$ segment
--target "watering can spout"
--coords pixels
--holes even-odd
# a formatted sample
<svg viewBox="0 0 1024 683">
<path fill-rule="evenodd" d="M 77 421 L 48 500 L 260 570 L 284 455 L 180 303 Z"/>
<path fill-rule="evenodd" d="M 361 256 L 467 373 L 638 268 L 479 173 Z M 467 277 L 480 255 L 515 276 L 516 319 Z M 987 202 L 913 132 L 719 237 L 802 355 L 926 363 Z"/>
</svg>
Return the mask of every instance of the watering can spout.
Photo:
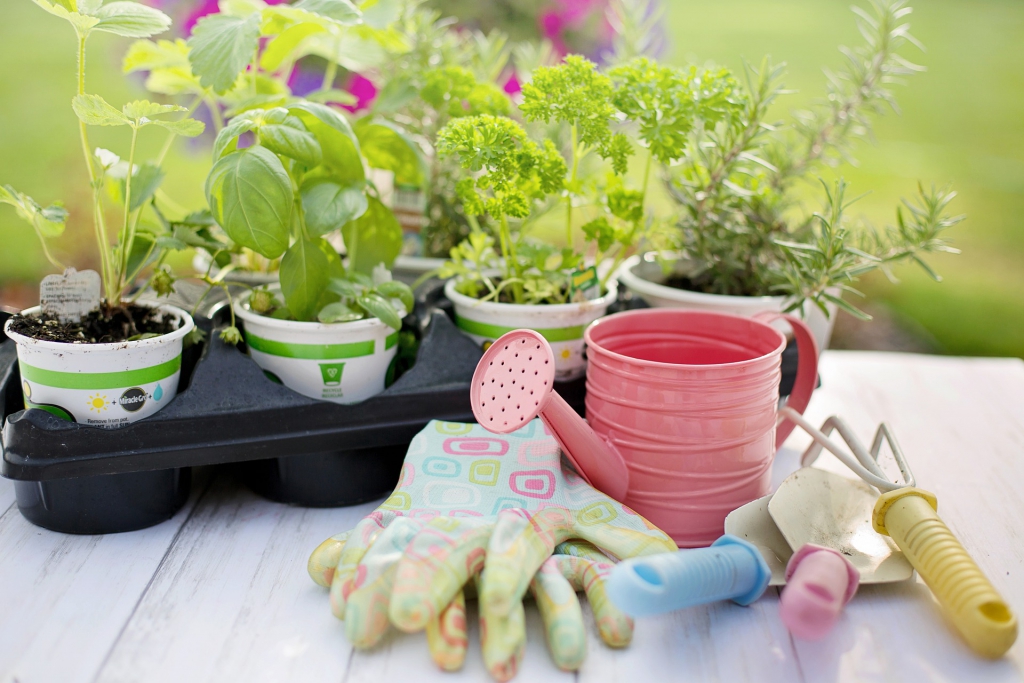
<svg viewBox="0 0 1024 683">
<path fill-rule="evenodd" d="M 539 416 L 581 476 L 595 488 L 621 502 L 625 498 L 629 482 L 629 473 L 624 460 L 615 448 L 596 433 L 554 390 L 554 356 L 549 344 L 539 333 L 524 328 L 507 333 L 492 344 L 479 362 L 472 381 L 471 392 L 472 408 L 478 423 L 494 433 L 511 433 Z"/>
<path fill-rule="evenodd" d="M 546 404 L 540 412 L 540 416 L 580 475 L 594 487 L 618 501 L 624 501 L 628 489 L 629 473 L 624 460 L 615 447 L 600 436 L 565 402 L 557 392 L 551 391 Z"/>
</svg>

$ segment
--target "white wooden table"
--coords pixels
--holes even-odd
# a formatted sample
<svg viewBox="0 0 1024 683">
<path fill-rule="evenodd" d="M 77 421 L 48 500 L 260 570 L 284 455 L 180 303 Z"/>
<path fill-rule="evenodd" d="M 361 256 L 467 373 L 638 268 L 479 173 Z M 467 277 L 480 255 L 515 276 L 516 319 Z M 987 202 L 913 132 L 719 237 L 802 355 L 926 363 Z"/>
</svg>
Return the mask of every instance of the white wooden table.
<svg viewBox="0 0 1024 683">
<path fill-rule="evenodd" d="M 97 537 L 68 536 L 33 527 L 18 514 L 11 483 L 0 479 L 0 683 L 302 681 L 488 681 L 480 658 L 474 617 L 469 658 L 460 674 L 444 674 L 431 665 L 423 635 L 392 634 L 373 651 L 355 652 L 345 639 L 342 623 L 330 614 L 326 591 L 311 582 L 304 569 L 309 552 L 324 538 L 353 526 L 374 504 L 345 509 L 302 509 L 266 502 L 222 476 L 199 481 L 187 506 L 171 520 L 145 531 Z M 1018 642 L 1004 659 L 992 663 L 975 657 L 943 621 L 925 585 L 863 586 L 826 642 L 814 644 L 793 640 L 778 619 L 778 592 L 774 589 L 748 609 L 723 603 L 638 621 L 633 646 L 623 651 L 611 651 L 599 641 L 588 611 L 589 655 L 579 674 L 559 672 L 549 661 L 536 608 L 528 607 L 529 645 L 518 680 L 523 681 L 1002 681 L 1024 679 L 1024 642 Z M 1018 615 L 1024 614 L 1024 361 L 1009 359 L 964 359 L 893 354 L 830 351 L 822 358 L 822 385 L 807 413 L 816 425 L 832 413 L 842 414 L 866 441 L 883 418 L 892 424 L 921 486 L 938 494 L 941 514 Z M 775 463 L 775 485 L 794 469 L 807 438 L 799 433 L 790 439 Z"/>
</svg>

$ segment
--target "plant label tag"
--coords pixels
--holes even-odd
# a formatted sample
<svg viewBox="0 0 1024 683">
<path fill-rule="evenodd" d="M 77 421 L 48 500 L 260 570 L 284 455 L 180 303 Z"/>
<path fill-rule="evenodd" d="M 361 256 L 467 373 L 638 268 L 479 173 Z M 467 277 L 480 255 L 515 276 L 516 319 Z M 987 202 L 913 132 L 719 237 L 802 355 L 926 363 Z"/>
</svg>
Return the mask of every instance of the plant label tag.
<svg viewBox="0 0 1024 683">
<path fill-rule="evenodd" d="M 575 271 L 570 276 L 570 290 L 572 294 L 580 291 L 585 299 L 595 299 L 600 296 L 599 283 L 596 267 L 591 265 L 591 267 Z"/>
<path fill-rule="evenodd" d="M 77 321 L 100 305 L 100 276 L 95 270 L 78 271 L 69 267 L 62 275 L 55 274 L 44 277 L 40 284 L 40 305 L 44 315 L 55 317 L 65 323 Z"/>
</svg>

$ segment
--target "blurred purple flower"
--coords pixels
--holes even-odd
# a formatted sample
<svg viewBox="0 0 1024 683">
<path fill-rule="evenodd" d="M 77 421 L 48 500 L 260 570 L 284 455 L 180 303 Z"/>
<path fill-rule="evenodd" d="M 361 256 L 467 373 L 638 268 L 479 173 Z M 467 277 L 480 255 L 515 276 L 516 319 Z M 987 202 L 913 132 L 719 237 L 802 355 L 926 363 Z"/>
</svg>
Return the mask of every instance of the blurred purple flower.
<svg viewBox="0 0 1024 683">
<path fill-rule="evenodd" d="M 293 95 L 303 97 L 312 92 L 320 89 L 324 76 L 322 70 L 318 71 L 314 71 L 304 68 L 300 65 L 296 65 L 293 69 L 288 80 L 287 84 Z"/>
</svg>

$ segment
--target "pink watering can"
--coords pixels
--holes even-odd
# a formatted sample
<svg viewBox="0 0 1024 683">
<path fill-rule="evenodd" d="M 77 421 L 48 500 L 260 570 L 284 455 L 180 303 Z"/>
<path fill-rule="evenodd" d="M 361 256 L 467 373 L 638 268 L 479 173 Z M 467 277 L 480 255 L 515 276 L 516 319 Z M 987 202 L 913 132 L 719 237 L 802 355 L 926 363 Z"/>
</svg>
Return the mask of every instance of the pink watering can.
<svg viewBox="0 0 1024 683">
<path fill-rule="evenodd" d="M 810 329 L 794 316 L 775 314 L 757 319 L 708 312 L 673 309 L 645 309 L 614 314 L 594 322 L 585 333 L 588 357 L 586 406 L 589 425 L 553 390 L 554 358 L 544 337 L 530 330 L 516 330 L 503 335 L 486 351 L 474 375 L 471 396 L 474 414 L 480 424 L 494 433 L 510 433 L 539 415 L 582 477 L 591 485 L 632 508 L 668 533 L 680 547 L 706 546 L 722 535 L 725 516 L 732 510 L 769 493 L 771 464 L 775 453 L 794 427 L 790 420 L 777 426 L 781 357 L 787 338 L 767 322 L 783 317 L 792 327 L 800 358 L 795 385 L 786 406 L 802 414 L 817 382 L 817 348 Z"/>
</svg>

